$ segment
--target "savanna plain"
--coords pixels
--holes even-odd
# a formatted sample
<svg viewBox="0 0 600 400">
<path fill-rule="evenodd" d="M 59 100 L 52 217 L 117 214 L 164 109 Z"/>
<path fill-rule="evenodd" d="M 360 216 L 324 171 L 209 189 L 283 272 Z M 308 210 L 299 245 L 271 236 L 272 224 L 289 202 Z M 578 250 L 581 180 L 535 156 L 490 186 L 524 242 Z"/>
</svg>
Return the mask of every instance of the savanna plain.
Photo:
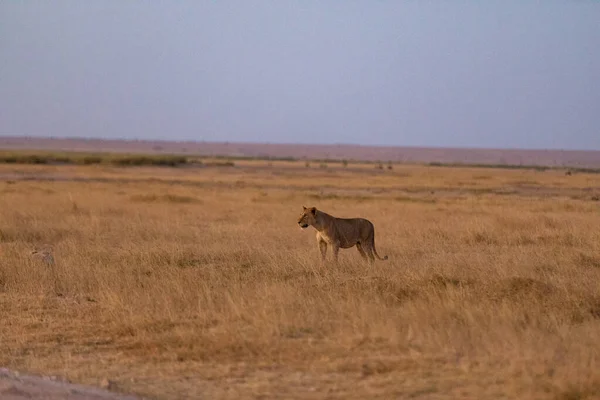
<svg viewBox="0 0 600 400">
<path fill-rule="evenodd" d="M 0 165 L 0 366 L 30 373 L 63 376 L 74 382 L 97 385 L 106 378 L 113 389 L 158 399 L 245 398 L 331 399 L 398 398 L 451 399 L 571 399 L 600 398 L 600 174 L 544 170 L 442 167 L 410 165 L 381 166 L 250 160 L 179 167 L 123 167 L 108 165 Z M 341 251 L 339 265 L 330 260 L 321 266 L 313 228 L 302 231 L 296 222 L 304 206 L 313 206 L 338 217 L 364 217 L 374 222 L 377 251 L 390 259 L 366 265 L 355 248 Z M 30 256 L 33 247 L 51 245 L 55 264 Z"/>
</svg>

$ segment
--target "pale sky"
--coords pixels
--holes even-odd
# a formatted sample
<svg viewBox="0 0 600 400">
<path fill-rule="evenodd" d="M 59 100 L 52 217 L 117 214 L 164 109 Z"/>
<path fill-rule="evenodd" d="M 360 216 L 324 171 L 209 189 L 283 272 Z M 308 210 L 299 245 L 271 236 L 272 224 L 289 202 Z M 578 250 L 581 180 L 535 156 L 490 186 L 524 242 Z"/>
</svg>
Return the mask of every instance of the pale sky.
<svg viewBox="0 0 600 400">
<path fill-rule="evenodd" d="M 501 1 L 353 0 L 191 1 L 83 1 L 1 0 L 0 5 L 0 135 L 300 143 L 344 143 L 409 146 L 600 149 L 600 2 L 589 0 Z"/>
</svg>

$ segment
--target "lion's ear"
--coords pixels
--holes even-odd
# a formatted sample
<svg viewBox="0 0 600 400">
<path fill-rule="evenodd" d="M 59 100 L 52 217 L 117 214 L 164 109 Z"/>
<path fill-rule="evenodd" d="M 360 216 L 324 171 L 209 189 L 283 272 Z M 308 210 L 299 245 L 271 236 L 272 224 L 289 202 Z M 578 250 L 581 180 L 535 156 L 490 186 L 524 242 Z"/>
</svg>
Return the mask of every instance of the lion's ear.
<svg viewBox="0 0 600 400">
<path fill-rule="evenodd" d="M 305 212 L 307 209 L 304 205 L 303 208 Z"/>
<path fill-rule="evenodd" d="M 314 215 L 316 215 L 316 213 L 317 209 L 315 207 L 311 207 L 313 208 L 310 208 L 310 212 Z"/>
</svg>

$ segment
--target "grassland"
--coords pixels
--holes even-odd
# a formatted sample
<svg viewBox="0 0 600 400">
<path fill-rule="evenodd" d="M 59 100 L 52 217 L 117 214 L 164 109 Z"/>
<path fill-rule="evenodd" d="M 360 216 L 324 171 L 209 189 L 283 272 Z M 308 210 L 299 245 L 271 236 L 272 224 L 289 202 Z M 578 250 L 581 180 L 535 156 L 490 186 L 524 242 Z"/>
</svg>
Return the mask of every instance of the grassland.
<svg viewBox="0 0 600 400">
<path fill-rule="evenodd" d="M 240 160 L 233 168 L 211 165 L 181 168 L 149 167 L 124 168 L 117 165 L 0 165 L 0 365 L 19 370 L 64 376 L 75 382 L 98 384 L 104 377 L 116 383 L 116 388 L 157 398 L 425 398 L 429 399 L 472 398 L 582 399 L 600 397 L 600 175 L 552 170 L 543 171 L 394 165 L 393 170 L 351 165 L 305 166 L 305 162 Z M 320 266 L 313 232 L 300 230 L 295 222 L 303 204 L 315 206 L 337 216 L 363 216 L 375 222 L 378 252 L 391 258 L 370 267 L 362 263 L 355 249 L 340 251 L 341 264 Z M 32 246 L 52 244 L 56 263 L 50 266 L 28 256 Z"/>
</svg>

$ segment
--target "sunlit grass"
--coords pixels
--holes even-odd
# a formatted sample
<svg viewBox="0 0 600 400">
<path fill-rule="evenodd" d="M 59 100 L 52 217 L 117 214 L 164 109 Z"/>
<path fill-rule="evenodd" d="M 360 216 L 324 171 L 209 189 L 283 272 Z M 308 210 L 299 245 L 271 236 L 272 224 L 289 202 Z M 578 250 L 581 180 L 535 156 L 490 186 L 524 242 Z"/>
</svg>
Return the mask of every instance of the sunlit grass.
<svg viewBox="0 0 600 400">
<path fill-rule="evenodd" d="M 447 397 L 583 398 L 600 392 L 600 346 L 600 219 L 596 175 L 540 171 L 397 166 L 392 170 L 307 167 L 282 160 L 282 164 L 229 168 L 210 167 L 182 169 L 51 166 L 2 166 L 0 172 L 0 262 L 0 365 L 27 371 L 65 375 L 73 381 L 97 384 L 104 376 L 117 382 L 120 388 L 161 398 L 236 397 L 334 398 Z M 375 223 L 377 248 L 391 260 L 370 266 L 361 262 L 357 249 L 341 250 L 341 263 L 320 268 L 314 233 L 300 230 L 295 221 L 303 206 L 316 206 L 338 217 L 366 217 Z M 51 244 L 55 261 L 52 265 L 30 255 L 32 247 Z"/>
</svg>

